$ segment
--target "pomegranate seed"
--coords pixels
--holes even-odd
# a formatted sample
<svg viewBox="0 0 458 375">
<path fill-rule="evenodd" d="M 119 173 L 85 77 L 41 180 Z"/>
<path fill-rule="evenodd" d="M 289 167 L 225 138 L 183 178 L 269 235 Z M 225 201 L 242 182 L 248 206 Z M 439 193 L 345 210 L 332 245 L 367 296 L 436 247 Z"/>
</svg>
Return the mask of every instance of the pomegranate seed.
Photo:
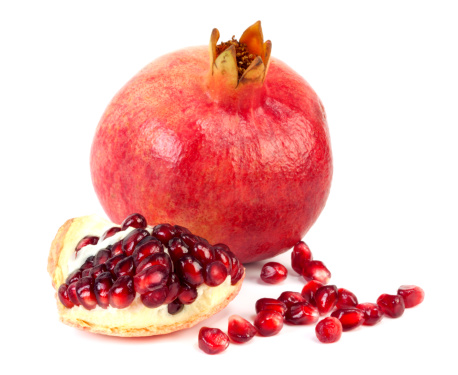
<svg viewBox="0 0 458 375">
<path fill-rule="evenodd" d="M 205 243 L 201 242 L 197 242 L 194 246 L 191 251 L 191 255 L 192 255 L 203 265 L 205 265 L 209 263 L 213 260 L 215 256 L 213 248 L 209 245 Z"/>
<path fill-rule="evenodd" d="M 110 228 L 104 232 L 104 234 L 100 237 L 99 242 L 101 242 L 105 240 L 107 238 L 111 237 L 115 234 L 121 231 L 121 228 L 119 227 L 112 227 Z"/>
<path fill-rule="evenodd" d="M 348 290 L 343 288 L 339 288 L 338 291 L 338 298 L 336 304 L 336 308 L 338 309 L 354 307 L 358 304 L 358 300 L 355 294 Z"/>
<path fill-rule="evenodd" d="M 141 295 L 141 300 L 144 305 L 149 308 L 156 308 L 160 306 L 165 302 L 168 293 L 168 289 L 165 285 L 164 287 L 160 287 L 151 291 Z"/>
<path fill-rule="evenodd" d="M 109 291 L 113 285 L 113 275 L 109 272 L 104 272 L 97 276 L 94 282 L 94 292 L 97 302 L 99 306 L 105 309 L 109 306 Z"/>
<path fill-rule="evenodd" d="M 220 329 L 216 328 L 202 327 L 199 332 L 198 341 L 199 348 L 206 353 L 211 355 L 218 354 L 226 350 L 229 344 L 229 337 L 223 332 Z"/>
<path fill-rule="evenodd" d="M 167 245 L 172 238 L 176 236 L 176 231 L 174 227 L 172 225 L 168 224 L 159 224 L 154 227 L 152 231 L 152 235 L 155 237 L 165 245 Z"/>
<path fill-rule="evenodd" d="M 342 334 L 342 324 L 337 318 L 333 317 L 326 317 L 317 324 L 315 328 L 316 335 L 319 341 L 323 343 L 332 343 L 337 342 L 340 338 Z"/>
<path fill-rule="evenodd" d="M 180 236 L 184 234 L 191 234 L 191 232 L 186 228 L 178 225 L 174 225 L 174 227 L 176 235 Z"/>
<path fill-rule="evenodd" d="M 223 247 L 220 247 L 220 245 L 216 245 L 212 248 L 214 248 L 215 256 L 215 260 L 222 262 L 225 266 L 227 270 L 228 275 L 230 275 L 232 271 L 232 264 L 231 259 L 227 252 L 225 251 Z"/>
<path fill-rule="evenodd" d="M 382 294 L 377 300 L 377 304 L 383 313 L 388 316 L 392 318 L 397 318 L 403 315 L 405 307 L 403 297 L 396 295 Z"/>
<path fill-rule="evenodd" d="M 60 302 L 67 308 L 71 308 L 75 305 L 74 304 L 69 298 L 67 291 L 68 287 L 67 284 L 63 283 L 58 289 L 58 294 L 57 292 Z"/>
<path fill-rule="evenodd" d="M 309 261 L 313 259 L 312 254 L 309 248 L 305 242 L 299 241 L 294 247 L 291 256 L 291 263 L 293 270 L 299 274 L 302 274 L 302 270 L 305 262 Z"/>
<path fill-rule="evenodd" d="M 138 229 L 142 229 L 147 227 L 147 222 L 145 218 L 145 217 L 140 214 L 136 213 L 130 215 L 125 218 L 121 225 L 121 230 L 123 231 L 127 229 L 129 227 L 133 227 Z"/>
<path fill-rule="evenodd" d="M 147 236 L 149 236 L 149 232 L 146 229 L 138 228 L 130 232 L 122 241 L 122 249 L 127 256 L 129 256 L 133 253 L 136 246 L 141 240 Z"/>
<path fill-rule="evenodd" d="M 68 276 L 66 280 L 66 284 L 69 285 L 75 281 L 79 280 L 82 276 L 82 271 L 78 269 L 74 271 L 69 275 Z"/>
<path fill-rule="evenodd" d="M 84 247 L 88 245 L 94 245 L 98 243 L 99 237 L 95 236 L 85 236 L 79 241 L 75 249 L 75 251 L 76 253 Z"/>
<path fill-rule="evenodd" d="M 296 303 L 303 302 L 307 302 L 301 294 L 297 292 L 287 291 L 286 291 L 282 293 L 281 294 L 277 299 L 285 304 L 287 308 Z"/>
<path fill-rule="evenodd" d="M 363 304 L 359 304 L 355 307 L 363 311 L 364 315 L 364 320 L 363 325 L 370 326 L 374 325 L 380 321 L 383 317 L 383 313 L 377 305 L 373 303 L 361 303 Z"/>
<path fill-rule="evenodd" d="M 152 266 L 157 264 L 161 264 L 167 267 L 171 273 L 173 267 L 172 266 L 172 262 L 168 254 L 164 252 L 165 253 L 156 253 L 148 256 L 143 259 L 137 267 L 136 269 L 136 273 L 139 273 L 148 268 Z"/>
<path fill-rule="evenodd" d="M 157 253 L 163 253 L 164 251 L 162 243 L 154 237 L 145 237 L 146 241 L 145 242 L 141 241 L 135 248 L 132 255 L 133 257 L 134 265 L 137 267 L 142 260 L 148 256 Z"/>
<path fill-rule="evenodd" d="M 111 257 L 113 257 L 120 254 L 125 255 L 125 254 L 122 248 L 122 240 L 119 241 L 112 245 L 111 252 Z"/>
<path fill-rule="evenodd" d="M 100 264 L 96 266 L 95 266 L 89 270 L 89 276 L 90 276 L 95 279 L 96 278 L 101 274 L 108 271 L 105 264 Z"/>
<path fill-rule="evenodd" d="M 331 275 L 330 271 L 326 267 L 321 261 L 316 260 L 312 260 L 304 263 L 302 270 L 302 276 L 308 281 L 312 280 L 316 280 L 324 284 L 326 284 L 329 282 Z"/>
<path fill-rule="evenodd" d="M 69 284 L 67 290 L 68 297 L 69 299 L 74 305 L 79 306 L 80 306 L 80 303 L 77 296 L 76 289 L 76 285 L 79 279 Z"/>
<path fill-rule="evenodd" d="M 93 265 L 96 266 L 102 264 L 104 264 L 110 257 L 111 259 L 111 251 L 107 249 L 100 249 L 95 256 L 93 261 Z"/>
<path fill-rule="evenodd" d="M 231 285 L 235 285 L 243 276 L 245 272 L 243 267 L 237 259 L 237 263 L 232 263 L 231 283 Z M 235 274 L 234 272 L 235 269 Z"/>
<path fill-rule="evenodd" d="M 318 321 L 320 315 L 317 309 L 310 304 L 306 302 L 300 302 L 292 305 L 286 310 L 285 317 L 285 322 L 296 325 L 305 325 L 314 323 Z"/>
<path fill-rule="evenodd" d="M 301 292 L 301 294 L 304 298 L 306 302 L 309 302 L 312 306 L 316 307 L 315 296 L 316 291 L 321 287 L 325 285 L 324 284 L 320 282 L 315 280 L 311 280 L 304 286 Z"/>
<path fill-rule="evenodd" d="M 114 256 L 110 258 L 106 261 L 105 265 L 108 271 L 114 274 L 114 269 L 118 263 L 122 260 L 126 258 L 126 257 L 123 253 Z"/>
<path fill-rule="evenodd" d="M 166 299 L 163 303 L 168 304 L 172 302 L 177 299 L 178 296 L 180 291 L 180 283 L 178 278 L 176 274 L 175 273 L 171 273 L 168 281 L 167 282 L 168 293 L 167 294 Z"/>
<path fill-rule="evenodd" d="M 282 302 L 276 299 L 270 298 L 262 298 L 258 300 L 257 300 L 255 305 L 256 313 L 259 313 L 260 311 L 267 310 L 272 310 L 278 312 L 284 317 L 287 309 L 287 307 L 284 302 Z"/>
<path fill-rule="evenodd" d="M 133 280 L 132 276 L 125 275 L 118 278 L 110 289 L 108 294 L 109 296 L 109 305 L 115 308 L 122 309 L 128 307 L 133 301 L 135 297 L 135 292 Z"/>
<path fill-rule="evenodd" d="M 167 308 L 168 312 L 170 315 L 174 315 L 178 313 L 183 310 L 184 306 L 178 299 L 177 299 L 172 302 L 168 304 Z"/>
<path fill-rule="evenodd" d="M 272 310 L 261 310 L 256 316 L 254 321 L 254 325 L 256 328 L 258 333 L 262 336 L 266 337 L 275 335 L 279 333 L 283 327 L 283 316 L 279 312 Z"/>
<path fill-rule="evenodd" d="M 401 296 L 402 296 L 403 300 L 404 300 L 405 308 L 409 308 L 414 307 L 421 303 L 424 299 L 425 294 L 422 288 L 419 287 L 414 285 L 403 285 L 398 289 L 397 294 Z"/>
<path fill-rule="evenodd" d="M 193 286 L 197 286 L 201 285 L 204 281 L 202 264 L 194 257 L 191 255 L 185 255 L 178 260 L 175 265 L 176 267 L 176 272 L 180 279 L 189 284 Z"/>
<path fill-rule="evenodd" d="M 142 294 L 152 291 L 157 288 L 165 286 L 169 277 L 170 269 L 165 266 L 161 264 L 155 264 L 150 267 L 145 269 L 139 273 L 134 276 L 133 280 L 135 287 L 135 291 Z"/>
<path fill-rule="evenodd" d="M 183 234 L 180 236 L 182 240 L 191 251 L 194 248 L 195 244 L 199 242 L 200 240 L 200 238 L 199 237 L 192 234 Z"/>
<path fill-rule="evenodd" d="M 168 251 L 170 256 L 174 262 L 178 261 L 178 259 L 185 255 L 190 255 L 190 251 L 188 247 L 182 239 L 178 237 L 173 237 L 169 242 L 168 247 Z"/>
<path fill-rule="evenodd" d="M 82 306 L 88 310 L 94 309 L 97 305 L 97 301 L 94 292 L 94 278 L 90 277 L 83 277 L 76 282 L 76 294 L 79 302 Z"/>
<path fill-rule="evenodd" d="M 135 269 L 134 265 L 133 258 L 132 256 L 128 256 L 121 260 L 117 263 L 113 270 L 114 275 L 118 278 L 118 277 L 126 275 L 133 276 L 135 273 Z"/>
<path fill-rule="evenodd" d="M 213 287 L 217 286 L 223 283 L 226 279 L 228 275 L 226 267 L 222 262 L 218 261 L 214 261 L 206 265 L 204 275 L 204 280 L 206 285 Z"/>
<path fill-rule="evenodd" d="M 263 281 L 270 284 L 277 284 L 283 281 L 287 278 L 288 273 L 286 267 L 281 264 L 277 262 L 267 262 L 262 268 L 260 276 Z"/>
<path fill-rule="evenodd" d="M 189 285 L 185 283 L 181 283 L 180 286 L 180 291 L 178 297 L 179 302 L 180 302 L 185 305 L 193 303 L 196 299 L 197 299 L 198 295 L 197 289 L 193 286 Z"/>
<path fill-rule="evenodd" d="M 315 293 L 315 298 L 316 306 L 320 314 L 320 315 L 324 315 L 330 312 L 334 308 L 337 301 L 338 293 L 338 288 L 334 285 L 326 285 L 319 288 Z"/>
<path fill-rule="evenodd" d="M 94 256 L 89 256 L 85 261 L 81 267 L 80 268 L 81 271 L 92 268 L 94 266 L 93 259 L 94 261 Z"/>
<path fill-rule="evenodd" d="M 82 273 L 82 277 L 85 277 L 90 276 L 90 270 L 91 272 L 92 268 L 87 268 L 89 269 L 85 269 Z"/>
<path fill-rule="evenodd" d="M 249 341 L 256 335 L 257 331 L 255 327 L 248 321 L 240 316 L 236 315 L 229 316 L 228 325 L 228 335 L 231 340 L 236 343 L 244 343 Z"/>
<path fill-rule="evenodd" d="M 358 327 L 364 323 L 364 312 L 358 308 L 353 307 L 349 308 L 344 308 L 335 310 L 331 313 L 331 317 L 335 317 L 341 322 L 343 332 L 347 331 L 352 330 Z"/>
</svg>

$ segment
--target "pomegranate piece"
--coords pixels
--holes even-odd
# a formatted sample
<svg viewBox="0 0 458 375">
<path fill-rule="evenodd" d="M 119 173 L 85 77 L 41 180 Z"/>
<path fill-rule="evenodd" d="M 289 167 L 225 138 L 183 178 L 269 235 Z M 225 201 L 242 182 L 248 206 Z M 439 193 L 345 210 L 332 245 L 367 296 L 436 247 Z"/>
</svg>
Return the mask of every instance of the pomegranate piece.
<svg viewBox="0 0 458 375">
<path fill-rule="evenodd" d="M 304 298 L 306 302 L 308 302 L 315 307 L 316 307 L 315 296 L 316 291 L 321 287 L 325 285 L 324 284 L 320 282 L 315 280 L 311 280 L 304 286 L 301 292 L 301 294 Z"/>
<path fill-rule="evenodd" d="M 69 285 L 75 281 L 79 280 L 82 276 L 82 271 L 78 269 L 69 274 L 65 282 L 68 286 Z"/>
<path fill-rule="evenodd" d="M 180 279 L 188 284 L 196 287 L 200 285 L 204 282 L 203 269 L 202 265 L 196 258 L 191 255 L 185 255 L 178 260 L 175 264 L 176 268 L 176 272 Z"/>
<path fill-rule="evenodd" d="M 135 287 L 135 291 L 142 294 L 152 291 L 157 288 L 165 286 L 168 280 L 170 272 L 170 269 L 162 264 L 156 264 L 149 267 L 138 273 L 134 276 L 133 281 Z"/>
<path fill-rule="evenodd" d="M 354 307 L 358 304 L 358 300 L 355 294 L 348 290 L 343 288 L 339 288 L 338 291 L 338 296 L 336 304 L 336 308 L 338 309 Z"/>
<path fill-rule="evenodd" d="M 333 343 L 339 341 L 343 330 L 341 322 L 337 318 L 333 317 L 327 317 L 323 319 L 316 325 L 315 330 L 316 336 L 320 342 L 325 343 Z"/>
<path fill-rule="evenodd" d="M 109 298 L 109 305 L 115 308 L 122 309 L 128 307 L 133 301 L 135 297 L 135 292 L 133 278 L 130 276 L 126 275 L 118 278 L 110 289 L 108 294 Z"/>
<path fill-rule="evenodd" d="M 312 324 L 318 321 L 320 315 L 317 309 L 310 304 L 306 302 L 300 302 L 292 305 L 286 310 L 285 317 L 285 322 L 296 325 L 303 325 Z"/>
<path fill-rule="evenodd" d="M 163 253 L 164 251 L 162 243 L 154 237 L 145 237 L 135 248 L 132 255 L 135 267 L 138 267 L 139 263 L 145 258 L 150 255 L 157 253 Z M 146 240 L 144 243 L 145 238 Z"/>
<path fill-rule="evenodd" d="M 338 288 L 334 285 L 326 285 L 319 288 L 315 293 L 315 300 L 316 306 L 320 314 L 320 315 L 324 315 L 330 312 L 334 308 L 337 301 L 338 293 Z"/>
<path fill-rule="evenodd" d="M 105 309 L 109 306 L 109 292 L 114 283 L 112 274 L 109 272 L 104 272 L 97 276 L 94 282 L 94 292 L 97 302 L 99 306 Z"/>
<path fill-rule="evenodd" d="M 94 258 L 93 262 L 93 266 L 98 266 L 96 265 L 104 264 L 108 259 L 112 257 L 111 252 L 110 250 L 106 249 L 102 249 L 98 251 Z"/>
<path fill-rule="evenodd" d="M 60 301 L 66 308 L 71 308 L 75 305 L 74 304 L 69 298 L 67 290 L 68 288 L 67 284 L 63 284 L 59 286 L 57 294 Z"/>
<path fill-rule="evenodd" d="M 105 240 L 107 238 L 111 237 L 115 234 L 121 231 L 121 228 L 119 227 L 112 227 L 110 228 L 104 232 L 102 236 L 100 237 L 99 242 L 101 242 Z"/>
<path fill-rule="evenodd" d="M 76 306 L 80 306 L 80 303 L 77 296 L 76 289 L 76 285 L 79 279 L 75 281 L 74 281 L 68 285 L 67 291 L 68 299 Z"/>
<path fill-rule="evenodd" d="M 363 311 L 354 307 L 349 308 L 342 308 L 336 310 L 331 313 L 331 317 L 335 317 L 341 322 L 343 331 L 349 331 L 354 329 L 358 327 L 364 323 L 364 317 L 365 315 Z"/>
<path fill-rule="evenodd" d="M 97 305 L 97 301 L 94 292 L 94 279 L 89 276 L 87 277 L 83 277 L 76 282 L 76 294 L 79 302 L 85 309 L 90 310 L 94 309 Z"/>
<path fill-rule="evenodd" d="M 134 251 L 136 246 L 141 240 L 147 236 L 149 236 L 149 232 L 146 229 L 138 228 L 136 229 L 135 229 L 126 236 L 122 241 L 122 249 L 127 256 L 131 256 Z"/>
<path fill-rule="evenodd" d="M 190 255 L 190 251 L 188 245 L 184 242 L 182 238 L 177 237 L 173 237 L 169 242 L 168 247 L 168 251 L 171 258 L 175 263 L 179 258 L 180 258 L 185 255 Z"/>
<path fill-rule="evenodd" d="M 199 332 L 198 341 L 199 348 L 206 353 L 211 355 L 218 354 L 226 350 L 229 345 L 229 337 L 223 332 L 220 329 L 216 328 L 202 327 Z"/>
<path fill-rule="evenodd" d="M 167 308 L 168 312 L 170 315 L 174 315 L 182 311 L 184 307 L 184 305 L 177 299 L 172 302 L 168 304 Z"/>
<path fill-rule="evenodd" d="M 165 253 L 156 253 L 148 256 L 143 259 L 137 267 L 136 269 L 136 273 L 139 273 L 148 268 L 152 266 L 157 264 L 161 264 L 167 267 L 170 271 L 171 272 L 173 267 L 172 262 L 168 254 L 164 252 Z"/>
<path fill-rule="evenodd" d="M 312 280 L 316 280 L 324 284 L 328 283 L 331 277 L 331 273 L 321 261 L 315 260 L 306 261 L 303 266 L 301 275 L 308 281 Z"/>
<path fill-rule="evenodd" d="M 284 317 L 286 312 L 287 308 L 287 307 L 285 303 L 276 299 L 270 298 L 262 298 L 258 300 L 257 299 L 255 306 L 256 313 L 259 313 L 260 311 L 267 310 L 272 310 L 278 312 Z"/>
<path fill-rule="evenodd" d="M 228 324 L 228 335 L 232 342 L 239 343 L 244 343 L 249 341 L 256 335 L 257 331 L 256 329 L 250 322 L 238 315 L 233 315 L 229 317 Z"/>
<path fill-rule="evenodd" d="M 282 293 L 281 294 L 277 299 L 285 304 L 287 308 L 296 303 L 303 302 L 307 302 L 305 299 L 300 293 L 296 292 L 288 291 L 286 291 Z"/>
<path fill-rule="evenodd" d="M 381 294 L 377 300 L 377 304 L 383 313 L 388 316 L 392 318 L 398 318 L 403 315 L 405 308 L 404 300 L 402 296 L 397 295 Z"/>
<path fill-rule="evenodd" d="M 355 307 L 363 311 L 364 315 L 364 320 L 363 325 L 370 326 L 374 325 L 380 321 L 383 317 L 383 313 L 377 305 L 373 303 L 361 303 Z"/>
<path fill-rule="evenodd" d="M 197 299 L 198 295 L 197 289 L 193 286 L 189 285 L 185 283 L 181 283 L 180 286 L 180 291 L 178 295 L 178 301 L 183 304 L 186 305 L 191 304 Z"/>
<path fill-rule="evenodd" d="M 133 227 L 138 229 L 142 229 L 147 227 L 147 222 L 145 218 L 145 217 L 140 214 L 136 213 L 133 213 L 125 218 L 121 225 L 121 230 L 123 231 L 127 229 L 129 227 Z"/>
<path fill-rule="evenodd" d="M 203 265 L 205 265 L 209 263 L 215 258 L 214 249 L 210 245 L 200 241 L 195 244 L 191 250 L 191 255 L 192 255 Z"/>
<path fill-rule="evenodd" d="M 305 242 L 299 241 L 294 247 L 291 253 L 291 265 L 294 271 L 298 273 L 298 274 L 302 274 L 304 263 L 313 259 L 312 254 L 309 248 Z"/>
<path fill-rule="evenodd" d="M 125 275 L 134 276 L 135 272 L 135 268 L 133 258 L 132 256 L 128 256 L 121 260 L 117 263 L 113 270 L 113 272 L 116 277 L 117 278 Z"/>
<path fill-rule="evenodd" d="M 277 262 L 267 262 L 262 268 L 260 276 L 263 281 L 270 284 L 277 284 L 283 281 L 287 278 L 288 273 L 286 267 L 281 264 Z"/>
<path fill-rule="evenodd" d="M 258 333 L 262 336 L 266 337 L 275 335 L 279 333 L 283 327 L 283 321 L 284 321 L 283 317 L 279 312 L 272 310 L 261 310 L 256 316 L 254 321 L 254 325 L 256 328 Z"/>
<path fill-rule="evenodd" d="M 155 226 L 152 231 L 152 235 L 165 245 L 167 245 L 172 238 L 176 236 L 176 231 L 175 229 L 172 225 L 164 223 L 166 224 L 160 224 Z"/>
<path fill-rule="evenodd" d="M 141 295 L 141 300 L 144 305 L 149 308 L 156 308 L 164 304 L 168 293 L 168 289 L 165 285 L 165 287 L 160 287 L 151 291 Z"/>
<path fill-rule="evenodd" d="M 425 294 L 422 288 L 419 287 L 414 285 L 403 285 L 398 289 L 397 294 L 399 295 L 403 298 L 405 306 L 405 308 L 411 308 L 416 306 L 421 303 L 424 299 Z"/>
<path fill-rule="evenodd" d="M 226 279 L 228 275 L 226 266 L 222 262 L 218 261 L 213 261 L 207 264 L 205 268 L 204 275 L 204 281 L 206 285 L 213 287 L 217 286 L 223 283 Z"/>
<path fill-rule="evenodd" d="M 85 236 L 79 241 L 75 249 L 75 253 L 76 253 L 84 247 L 88 245 L 94 245 L 98 243 L 99 239 L 99 237 L 95 236 Z"/>
</svg>

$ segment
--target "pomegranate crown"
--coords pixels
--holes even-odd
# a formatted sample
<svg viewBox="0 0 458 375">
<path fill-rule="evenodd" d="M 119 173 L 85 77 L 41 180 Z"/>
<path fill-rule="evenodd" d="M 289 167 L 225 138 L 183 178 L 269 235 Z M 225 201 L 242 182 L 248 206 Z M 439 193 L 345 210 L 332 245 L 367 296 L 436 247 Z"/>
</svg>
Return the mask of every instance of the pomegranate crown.
<svg viewBox="0 0 458 375">
<path fill-rule="evenodd" d="M 209 47 L 210 47 L 210 56 L 211 72 L 212 76 L 216 77 L 220 76 L 225 78 L 230 86 L 236 88 L 251 83 L 263 83 L 266 76 L 270 60 L 272 45 L 270 40 L 264 42 L 262 30 L 260 21 L 258 21 L 245 30 L 238 41 L 233 37 L 231 41 L 216 45 L 221 35 L 216 27 L 212 30 Z"/>
</svg>

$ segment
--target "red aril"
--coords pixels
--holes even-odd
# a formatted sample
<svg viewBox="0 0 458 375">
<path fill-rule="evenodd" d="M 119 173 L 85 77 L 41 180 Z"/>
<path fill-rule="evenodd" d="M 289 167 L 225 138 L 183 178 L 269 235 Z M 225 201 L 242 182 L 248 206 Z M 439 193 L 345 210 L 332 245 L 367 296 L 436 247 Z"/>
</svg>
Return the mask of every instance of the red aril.
<svg viewBox="0 0 458 375">
<path fill-rule="evenodd" d="M 168 289 L 165 285 L 164 287 L 159 287 L 155 289 L 154 290 L 141 295 L 141 300 L 143 304 L 147 307 L 151 308 L 155 308 L 161 306 L 165 301 L 168 293 Z"/>
<path fill-rule="evenodd" d="M 238 42 L 234 40 L 217 45 L 220 34 L 216 28 L 212 32 L 210 46 L 191 47 L 160 57 L 144 68 L 119 91 L 108 106 L 99 123 L 92 144 L 90 162 L 93 185 L 103 208 L 114 222 L 119 223 L 134 210 L 142 213 L 149 223 L 185 223 L 188 228 L 213 243 L 226 242 L 243 263 L 267 259 L 291 248 L 305 235 L 323 209 L 329 193 L 332 176 L 332 156 L 328 126 L 323 105 L 310 85 L 287 65 L 271 56 L 272 42 L 265 41 L 258 21 L 245 31 Z"/>
<path fill-rule="evenodd" d="M 94 284 L 94 292 L 97 302 L 99 306 L 105 309 L 109 306 L 109 292 L 113 284 L 113 275 L 109 272 L 105 272 L 96 277 Z"/>
<path fill-rule="evenodd" d="M 311 280 L 305 285 L 304 286 L 300 294 L 304 297 L 305 301 L 310 303 L 311 305 L 316 307 L 315 294 L 318 289 L 323 286 L 325 286 L 320 282 L 315 280 Z"/>
<path fill-rule="evenodd" d="M 320 315 L 317 309 L 310 304 L 306 302 L 300 302 L 292 305 L 288 308 L 285 314 L 285 322 L 296 325 L 303 325 L 312 324 L 318 321 Z"/>
<path fill-rule="evenodd" d="M 354 307 L 358 304 L 358 300 L 355 294 L 348 290 L 344 288 L 339 288 L 338 291 L 338 298 L 336 302 L 336 308 L 338 309 L 345 308 Z"/>
<path fill-rule="evenodd" d="M 403 298 L 401 296 L 397 295 L 382 294 L 377 300 L 377 304 L 383 313 L 388 316 L 392 318 L 397 318 L 403 315 L 405 307 Z"/>
<path fill-rule="evenodd" d="M 204 272 L 202 264 L 194 257 L 191 255 L 185 255 L 178 260 L 175 264 L 176 272 L 183 281 L 190 285 L 195 286 L 199 286 L 204 282 L 204 278 L 203 274 Z"/>
<path fill-rule="evenodd" d="M 132 255 L 135 267 L 138 267 L 139 263 L 145 258 L 150 255 L 157 253 L 163 253 L 164 251 L 162 243 L 154 237 L 150 237 L 147 241 L 143 242 L 143 240 L 136 246 L 134 250 Z"/>
<path fill-rule="evenodd" d="M 244 343 L 249 341 L 256 335 L 257 331 L 255 327 L 250 322 L 238 315 L 233 315 L 229 317 L 228 324 L 228 335 L 231 340 L 236 343 Z"/>
<path fill-rule="evenodd" d="M 263 310 L 272 310 L 278 312 L 284 317 L 286 312 L 287 308 L 287 307 L 285 303 L 277 299 L 269 298 L 262 298 L 258 300 L 257 299 L 255 306 L 256 313 L 258 313 Z"/>
<path fill-rule="evenodd" d="M 338 288 L 334 285 L 326 285 L 319 288 L 315 293 L 315 300 L 316 306 L 320 314 L 324 315 L 328 313 L 333 310 L 337 301 L 338 293 Z"/>
<path fill-rule="evenodd" d="M 143 294 L 153 290 L 157 288 L 165 286 L 169 278 L 170 273 L 170 269 L 165 266 L 161 264 L 157 264 L 151 266 L 136 274 L 133 278 L 133 282 L 135 287 L 135 291 L 141 294 Z"/>
<path fill-rule="evenodd" d="M 149 233 L 146 229 L 138 228 L 132 231 L 123 239 L 122 244 L 122 249 L 124 253 L 128 256 L 132 255 L 133 252 L 137 244 L 143 239 L 149 235 Z"/>
<path fill-rule="evenodd" d="M 228 275 L 226 266 L 222 262 L 218 261 L 212 261 L 206 265 L 204 273 L 204 280 L 205 284 L 214 287 L 219 285 L 223 283 L 226 279 Z"/>
<path fill-rule="evenodd" d="M 107 249 L 102 249 L 98 251 L 98 252 L 95 256 L 93 261 L 93 265 L 96 266 L 102 264 L 104 264 L 110 257 L 111 259 L 111 251 Z"/>
<path fill-rule="evenodd" d="M 126 275 L 118 278 L 110 289 L 108 294 L 109 298 L 109 304 L 113 307 L 118 309 L 122 309 L 128 307 L 133 301 L 135 297 L 135 293 L 134 284 L 133 280 L 131 276 Z"/>
<path fill-rule="evenodd" d="M 256 328 L 258 333 L 262 336 L 266 337 L 275 335 L 279 333 L 283 327 L 283 321 L 284 321 L 283 317 L 279 312 L 271 310 L 261 310 L 256 316 L 254 321 L 254 325 Z"/>
<path fill-rule="evenodd" d="M 303 241 L 299 241 L 294 247 L 291 254 L 291 265 L 294 271 L 298 273 L 298 274 L 302 274 L 302 270 L 305 262 L 312 260 L 313 258 L 312 254 L 307 244 Z"/>
<path fill-rule="evenodd" d="M 333 317 L 327 317 L 319 321 L 315 328 L 316 336 L 320 342 L 325 343 L 333 343 L 339 341 L 341 337 L 342 333 L 342 326 L 340 322 L 337 318 Z"/>
<path fill-rule="evenodd" d="M 122 230 L 121 229 L 120 227 L 111 227 L 110 229 L 106 230 L 100 238 L 98 242 L 102 242 L 103 241 L 107 238 L 112 237 L 112 236 Z"/>
<path fill-rule="evenodd" d="M 405 306 L 405 308 L 410 308 L 416 306 L 421 303 L 424 299 L 425 294 L 422 288 L 419 287 L 414 285 L 403 285 L 398 289 L 397 294 L 399 295 L 403 298 Z"/>
<path fill-rule="evenodd" d="M 196 287 L 193 286 L 185 283 L 181 283 L 180 288 L 180 290 L 178 296 L 178 300 L 184 305 L 192 304 L 197 298 L 198 297 L 198 293 Z"/>
<path fill-rule="evenodd" d="M 88 245 L 95 245 L 98 243 L 99 239 L 99 237 L 95 236 L 85 236 L 80 240 L 76 246 L 75 250 L 75 254 L 76 253 L 84 247 Z"/>
<path fill-rule="evenodd" d="M 348 308 L 343 308 L 335 310 L 331 313 L 331 317 L 337 318 L 341 322 L 343 331 L 347 331 L 352 330 L 358 327 L 364 323 L 364 312 L 357 308 L 352 307 Z"/>
<path fill-rule="evenodd" d="M 97 305 L 97 301 L 93 290 L 94 280 L 92 277 L 88 276 L 89 277 L 83 277 L 76 282 L 76 294 L 79 302 L 85 309 L 90 310 L 94 309 Z"/>
<path fill-rule="evenodd" d="M 71 308 L 75 305 L 74 304 L 69 298 L 67 290 L 68 288 L 67 284 L 62 284 L 59 288 L 57 293 L 58 293 L 59 300 L 60 300 L 63 305 L 67 308 Z"/>
<path fill-rule="evenodd" d="M 172 225 L 165 223 L 167 224 L 160 224 L 155 226 L 152 231 L 152 235 L 165 245 L 167 245 L 172 238 L 176 235 L 176 230 Z"/>
<path fill-rule="evenodd" d="M 147 222 L 143 215 L 136 213 L 128 215 L 121 224 L 121 230 L 123 231 L 127 229 L 129 227 L 138 228 L 142 229 L 147 227 Z"/>
<path fill-rule="evenodd" d="M 223 332 L 220 329 L 216 328 L 202 327 L 199 332 L 198 341 L 199 348 L 206 353 L 211 355 L 218 354 L 226 350 L 229 345 L 229 337 Z"/>
<path fill-rule="evenodd" d="M 303 264 L 302 272 L 301 274 L 306 281 L 314 280 L 318 281 L 324 284 L 328 283 L 331 277 L 331 273 L 323 263 L 323 262 L 316 260 L 311 260 L 313 261 L 308 261 Z"/>
<path fill-rule="evenodd" d="M 79 280 L 76 280 L 69 284 L 67 290 L 68 299 L 76 306 L 80 306 L 80 301 L 79 303 L 78 297 L 76 291 L 76 285 L 78 281 Z"/>
<path fill-rule="evenodd" d="M 286 306 L 287 308 L 296 303 L 301 302 L 307 302 L 303 296 L 299 293 L 290 291 L 286 291 L 281 293 L 281 294 L 278 298 L 279 301 L 283 302 Z"/>
<path fill-rule="evenodd" d="M 135 268 L 133 258 L 132 256 L 128 256 L 117 263 L 113 270 L 113 272 L 116 278 L 120 277 L 125 275 L 134 276 L 135 272 Z"/>
<path fill-rule="evenodd" d="M 277 284 L 283 281 L 287 278 L 288 273 L 286 267 L 281 264 L 277 262 L 267 262 L 262 268 L 260 276 L 263 281 L 270 284 Z"/>
<path fill-rule="evenodd" d="M 373 303 L 361 303 L 355 307 L 363 311 L 364 315 L 364 320 L 363 325 L 370 326 L 377 324 L 382 319 L 384 314 L 383 313 L 377 305 Z"/>
</svg>

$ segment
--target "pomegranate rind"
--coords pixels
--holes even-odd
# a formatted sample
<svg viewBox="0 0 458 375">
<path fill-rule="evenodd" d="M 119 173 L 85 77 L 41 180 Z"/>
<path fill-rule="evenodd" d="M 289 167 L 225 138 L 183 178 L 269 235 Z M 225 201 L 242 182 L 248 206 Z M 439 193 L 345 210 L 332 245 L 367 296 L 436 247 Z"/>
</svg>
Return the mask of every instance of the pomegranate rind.
<svg viewBox="0 0 458 375">
<path fill-rule="evenodd" d="M 59 229 L 52 243 L 48 258 L 48 264 L 47 268 L 52 280 L 52 285 L 56 290 L 55 294 L 60 321 L 67 325 L 83 330 L 106 335 L 128 337 L 151 336 L 165 334 L 192 327 L 198 323 L 214 315 L 228 305 L 239 293 L 245 274 L 235 285 L 231 285 L 230 275 L 220 286 L 208 288 L 205 284 L 198 288 L 199 295 L 196 301 L 192 304 L 185 306 L 181 312 L 175 315 L 168 314 L 166 305 L 154 309 L 148 308 L 142 304 L 138 294 L 135 299 L 129 307 L 122 309 L 111 308 L 105 309 L 98 307 L 89 311 L 80 306 L 69 309 L 62 305 L 57 295 L 57 289 L 65 280 L 68 275 L 67 265 L 69 257 L 73 255 L 75 247 L 79 240 L 87 234 L 100 234 L 114 224 L 96 215 L 90 215 L 67 220 Z"/>
</svg>

